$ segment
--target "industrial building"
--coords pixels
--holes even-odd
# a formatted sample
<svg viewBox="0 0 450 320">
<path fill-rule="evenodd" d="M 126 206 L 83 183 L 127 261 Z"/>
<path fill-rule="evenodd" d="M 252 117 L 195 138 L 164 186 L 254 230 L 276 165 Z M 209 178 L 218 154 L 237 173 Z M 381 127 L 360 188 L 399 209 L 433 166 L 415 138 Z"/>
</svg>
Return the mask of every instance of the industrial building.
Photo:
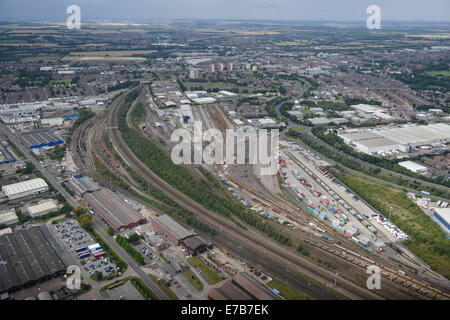
<svg viewBox="0 0 450 320">
<path fill-rule="evenodd" d="M 46 182 L 41 178 L 36 178 L 38 179 L 34 179 L 8 185 L 2 186 L 2 192 L 7 196 L 9 200 L 11 200 L 27 196 L 39 194 L 48 191 L 48 186 Z"/>
<path fill-rule="evenodd" d="M 17 215 L 16 214 L 14 209 L 10 209 L 8 210 L 0 211 L 0 225 L 11 225 L 15 224 L 19 222 L 19 219 Z"/>
<path fill-rule="evenodd" d="M 119 231 L 123 229 L 131 228 L 147 222 L 147 220 L 139 213 L 110 190 L 106 188 L 102 188 L 101 190 L 90 192 L 92 193 L 85 193 L 83 197 L 93 209 L 101 215 L 115 230 Z"/>
<path fill-rule="evenodd" d="M 338 134 L 343 140 L 347 144 L 353 147 L 358 151 L 369 154 L 382 154 L 395 151 L 406 152 L 411 152 L 414 148 L 427 145 L 433 146 L 438 146 L 446 144 L 450 141 L 450 125 L 443 123 L 437 123 L 424 126 L 409 125 L 397 127 L 381 128 L 375 128 L 368 130 L 362 130 L 360 129 L 342 132 Z"/>
<path fill-rule="evenodd" d="M 16 157 L 10 149 L 8 144 L 6 141 L 2 141 L 0 144 L 0 164 L 15 162 L 17 161 Z"/>
<path fill-rule="evenodd" d="M 80 196 L 82 196 L 86 193 L 88 192 L 92 192 L 100 190 L 101 188 L 97 183 L 90 178 L 85 176 L 81 177 L 73 177 L 68 181 L 68 185 Z"/>
<path fill-rule="evenodd" d="M 26 146 L 31 149 L 40 148 L 58 145 L 65 143 L 63 140 L 57 137 L 54 133 L 49 130 L 42 130 L 40 131 L 35 131 L 22 134 L 21 138 Z"/>
<path fill-rule="evenodd" d="M 54 200 L 50 199 L 38 203 L 37 205 L 33 205 L 26 208 L 28 215 L 34 218 L 39 217 L 48 213 L 53 212 L 58 210 L 58 207 Z"/>
<path fill-rule="evenodd" d="M 415 173 L 421 173 L 429 171 L 427 167 L 412 161 L 402 161 L 404 162 L 400 162 L 397 164 Z"/>
<path fill-rule="evenodd" d="M 189 254 L 194 255 L 200 254 L 204 252 L 209 248 L 212 247 L 212 243 L 207 243 L 205 240 L 198 236 L 192 236 L 183 240 L 182 242 Z"/>
<path fill-rule="evenodd" d="M 212 300 L 282 300 L 282 297 L 276 294 L 268 288 L 246 273 L 238 273 L 231 278 L 223 281 L 221 285 L 210 290 L 208 298 Z"/>
<path fill-rule="evenodd" d="M 162 215 L 157 217 L 155 216 L 151 218 L 152 225 L 160 232 L 164 234 L 168 238 L 179 245 L 181 244 L 183 240 L 195 235 L 193 231 L 188 230 L 175 221 L 167 215 Z"/>
<path fill-rule="evenodd" d="M 0 292 L 12 291 L 65 274 L 66 270 L 66 266 L 64 262 L 51 245 L 42 228 L 47 228 L 44 226 L 32 227 L 26 230 L 20 230 L 0 236 L 0 261 L 3 261 L 0 265 Z"/>
<path fill-rule="evenodd" d="M 450 231 L 450 208 L 435 208 L 434 211 L 434 220 L 439 224 L 444 227 L 444 228 L 448 238 L 449 237 Z"/>
</svg>

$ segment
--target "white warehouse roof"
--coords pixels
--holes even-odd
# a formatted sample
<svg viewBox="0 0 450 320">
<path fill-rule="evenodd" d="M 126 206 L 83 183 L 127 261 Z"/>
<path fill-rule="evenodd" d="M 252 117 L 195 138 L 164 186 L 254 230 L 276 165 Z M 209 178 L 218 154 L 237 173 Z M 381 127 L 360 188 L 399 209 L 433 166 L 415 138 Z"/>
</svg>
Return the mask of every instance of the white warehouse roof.
<svg viewBox="0 0 450 320">
<path fill-rule="evenodd" d="M 422 165 L 412 161 L 405 161 L 397 163 L 399 164 L 399 165 L 411 171 L 416 173 L 428 171 L 428 168 Z"/>
<path fill-rule="evenodd" d="M 30 216 L 34 217 L 53 211 L 57 211 L 58 207 L 57 206 L 53 200 L 49 199 L 50 200 L 45 201 L 33 206 L 28 207 L 27 210 L 30 215 Z"/>
<path fill-rule="evenodd" d="M 48 187 L 47 183 L 41 178 L 36 178 L 38 179 L 34 179 L 17 183 L 8 185 L 2 186 L 2 190 L 5 194 L 6 196 L 10 196 L 10 195 L 22 193 L 41 188 Z"/>
<path fill-rule="evenodd" d="M 14 209 L 9 209 L 11 210 L 8 210 L 0 212 L 0 224 L 8 225 L 12 225 L 13 224 L 18 223 L 19 220 L 17 215 L 16 214 Z"/>
</svg>

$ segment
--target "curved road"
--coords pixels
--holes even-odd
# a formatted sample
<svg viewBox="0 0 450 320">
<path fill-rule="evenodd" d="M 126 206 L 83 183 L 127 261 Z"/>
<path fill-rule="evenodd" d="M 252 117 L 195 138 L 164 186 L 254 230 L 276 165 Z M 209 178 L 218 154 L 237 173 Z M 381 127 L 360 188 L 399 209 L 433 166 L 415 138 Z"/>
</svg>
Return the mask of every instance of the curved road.
<svg viewBox="0 0 450 320">
<path fill-rule="evenodd" d="M 284 264 L 292 266 L 313 278 L 318 278 L 323 281 L 334 282 L 335 275 L 333 273 L 323 269 L 304 259 L 271 240 L 270 240 L 256 232 L 246 232 L 228 221 L 204 208 L 194 201 L 168 184 L 160 178 L 139 161 L 135 155 L 131 152 L 121 136 L 119 130 L 111 130 L 110 137 L 116 149 L 125 162 L 133 168 L 138 173 L 142 176 L 153 182 L 154 185 L 181 205 L 194 213 L 215 227 L 225 232 L 230 236 L 241 241 L 244 244 L 250 244 L 252 248 L 279 261 Z M 379 296 L 344 279 L 340 279 L 339 283 L 335 290 L 353 299 L 380 299 Z M 112 127 L 117 127 L 117 111 L 124 96 L 118 99 L 111 105 L 107 118 L 106 125 Z M 330 291 L 327 296 L 332 299 L 339 298 Z"/>
</svg>

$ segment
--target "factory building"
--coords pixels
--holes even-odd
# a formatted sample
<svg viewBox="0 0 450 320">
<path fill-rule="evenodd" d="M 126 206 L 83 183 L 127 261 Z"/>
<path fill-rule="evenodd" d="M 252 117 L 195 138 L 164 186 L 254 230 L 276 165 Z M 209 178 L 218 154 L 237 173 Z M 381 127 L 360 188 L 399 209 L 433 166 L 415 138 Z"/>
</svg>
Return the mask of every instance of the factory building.
<svg viewBox="0 0 450 320">
<path fill-rule="evenodd" d="M 164 234 L 168 239 L 180 245 L 182 241 L 196 234 L 192 231 L 188 230 L 175 221 L 167 215 L 162 215 L 157 217 L 155 216 L 151 218 L 152 225 L 160 232 Z"/>
<path fill-rule="evenodd" d="M 6 141 L 2 141 L 0 144 L 0 164 L 15 162 L 17 161 L 16 157 L 9 148 L 9 146 L 7 142 Z"/>
<path fill-rule="evenodd" d="M 63 275 L 66 271 L 66 265 L 50 243 L 50 239 L 45 235 L 49 232 L 46 226 L 40 226 L 1 235 L 0 238 L 0 261 L 5 262 L 0 264 L 0 292 L 12 291 Z"/>
<path fill-rule="evenodd" d="M 2 192 L 7 196 L 9 200 L 11 200 L 31 195 L 39 194 L 48 191 L 48 186 L 46 182 L 42 178 L 39 178 L 8 185 L 2 186 Z"/>
<path fill-rule="evenodd" d="M 131 228 L 147 222 L 147 220 L 138 212 L 129 205 L 110 190 L 105 188 L 101 189 L 102 190 L 85 193 L 83 197 L 93 209 L 101 215 L 105 221 L 107 221 L 116 231 L 120 231 L 123 229 Z"/>
<path fill-rule="evenodd" d="M 55 134 L 48 130 L 43 130 L 41 131 L 35 131 L 22 134 L 22 139 L 24 143 L 28 148 L 32 149 L 58 145 L 64 143 L 64 141 L 56 136 Z"/>
<path fill-rule="evenodd" d="M 191 236 L 191 237 L 184 239 L 182 242 L 184 246 L 191 255 L 195 255 L 200 254 L 206 251 L 207 249 L 212 247 L 212 243 L 208 243 L 202 238 L 198 236 Z"/>
<path fill-rule="evenodd" d="M 100 190 L 101 188 L 97 183 L 90 178 L 85 176 L 81 177 L 73 177 L 68 181 L 68 185 L 80 196 L 82 196 L 86 193 L 88 192 L 92 192 Z"/>
<path fill-rule="evenodd" d="M 33 217 L 33 218 L 42 216 L 48 213 L 57 211 L 58 209 L 57 204 L 51 199 L 40 202 L 36 205 L 33 205 L 26 208 L 27 212 L 29 216 Z"/>
<path fill-rule="evenodd" d="M 450 238 L 450 208 L 435 208 L 434 210 L 434 214 L 433 216 L 435 221 L 444 228 L 448 238 Z"/>
<path fill-rule="evenodd" d="M 349 130 L 338 134 L 343 140 L 347 144 L 355 148 L 357 151 L 369 154 L 380 154 L 389 153 L 394 151 L 411 152 L 414 148 L 427 145 L 434 146 L 438 146 L 446 144 L 450 141 L 450 125 L 443 123 L 439 123 L 423 126 L 405 126 L 385 128 L 376 128 L 368 130 Z"/>
<path fill-rule="evenodd" d="M 404 162 L 400 162 L 397 164 L 415 173 L 421 173 L 429 171 L 427 170 L 429 169 L 425 166 L 424 166 L 412 161 L 402 161 Z"/>
<path fill-rule="evenodd" d="M 283 298 L 275 293 L 270 289 L 259 282 L 247 273 L 242 272 L 235 275 L 233 277 L 222 282 L 221 285 L 211 289 L 207 297 L 212 300 L 282 300 Z"/>
<path fill-rule="evenodd" d="M 10 209 L 8 210 L 0 211 L 0 225 L 11 225 L 15 224 L 19 222 L 19 219 L 17 215 L 16 214 L 14 209 Z"/>
</svg>

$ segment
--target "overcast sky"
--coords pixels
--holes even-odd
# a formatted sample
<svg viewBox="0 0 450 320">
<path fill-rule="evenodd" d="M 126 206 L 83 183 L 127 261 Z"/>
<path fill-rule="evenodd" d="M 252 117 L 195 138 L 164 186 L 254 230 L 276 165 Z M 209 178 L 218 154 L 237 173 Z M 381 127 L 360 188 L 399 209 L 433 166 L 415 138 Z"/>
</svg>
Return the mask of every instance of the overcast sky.
<svg viewBox="0 0 450 320">
<path fill-rule="evenodd" d="M 0 0 L 0 20 L 42 20 L 63 21 L 67 20 L 66 8 L 73 3 L 81 7 L 82 20 L 86 21 L 99 20 L 188 19 L 246 19 L 269 20 L 317 20 L 340 21 L 365 21 L 367 17 L 366 9 L 369 5 L 376 4 L 381 8 L 381 19 L 387 20 L 406 21 L 417 20 L 450 22 L 450 0 Z"/>
</svg>

